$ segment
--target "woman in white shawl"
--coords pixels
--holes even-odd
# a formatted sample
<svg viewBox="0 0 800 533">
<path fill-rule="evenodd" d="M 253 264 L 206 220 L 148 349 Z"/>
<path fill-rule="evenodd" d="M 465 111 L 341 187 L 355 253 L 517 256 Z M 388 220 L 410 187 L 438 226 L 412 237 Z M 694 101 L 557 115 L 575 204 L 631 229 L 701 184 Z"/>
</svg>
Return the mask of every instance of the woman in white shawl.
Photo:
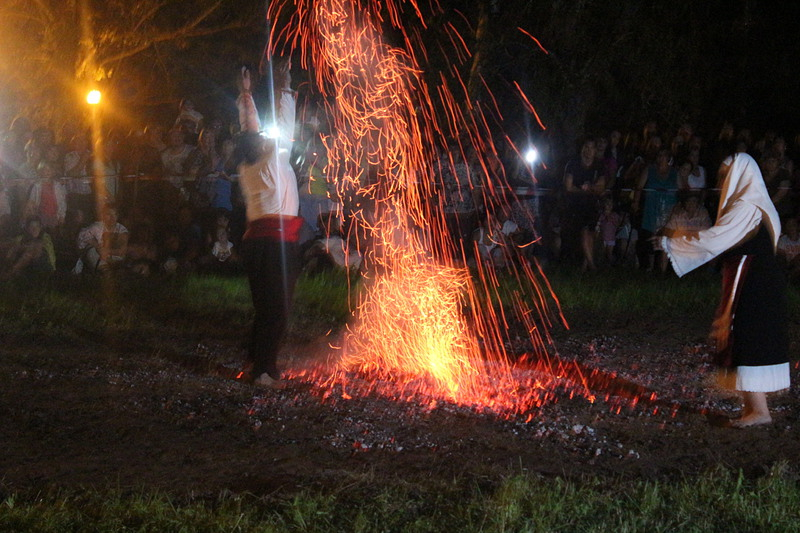
<svg viewBox="0 0 800 533">
<path fill-rule="evenodd" d="M 790 387 L 785 279 L 775 256 L 776 245 L 781 232 L 780 219 L 768 193 L 758 166 L 752 157 L 744 153 L 738 153 L 724 160 L 719 173 L 724 176 L 716 223 L 711 228 L 667 237 L 655 237 L 655 244 L 666 252 L 679 277 L 719 256 L 723 266 L 723 290 L 712 333 L 717 349 L 715 360 L 722 368 L 720 373 L 724 385 L 742 392 L 744 401 L 741 417 L 731 422 L 733 427 L 744 427 L 771 423 L 771 418 L 765 394 Z"/>
</svg>

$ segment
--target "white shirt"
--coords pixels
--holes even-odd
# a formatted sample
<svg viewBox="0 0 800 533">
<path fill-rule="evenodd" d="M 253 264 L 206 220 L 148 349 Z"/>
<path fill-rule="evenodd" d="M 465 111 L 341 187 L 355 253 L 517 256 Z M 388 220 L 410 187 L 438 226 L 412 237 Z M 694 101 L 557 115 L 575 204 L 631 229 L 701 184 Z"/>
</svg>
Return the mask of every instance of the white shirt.
<svg viewBox="0 0 800 533">
<path fill-rule="evenodd" d="M 229 240 L 224 243 L 219 241 L 215 241 L 212 250 L 212 255 L 220 261 L 223 262 L 227 260 L 231 256 L 232 252 L 233 245 Z"/>
<path fill-rule="evenodd" d="M 116 223 L 112 230 L 108 230 L 103 222 L 98 221 L 84 228 L 79 232 L 78 239 L 78 246 L 79 250 L 84 250 L 92 245 L 95 240 L 99 245 L 103 245 L 104 236 L 107 234 L 120 234 L 129 233 L 126 227 L 119 223 Z"/>
<path fill-rule="evenodd" d="M 693 173 L 690 173 L 687 179 L 687 184 L 690 189 L 702 189 L 706 188 L 707 184 L 706 177 L 706 173 L 704 167 L 698 167 L 699 172 L 698 176 Z"/>
<path fill-rule="evenodd" d="M 252 221 L 270 215 L 297 216 L 299 211 L 299 201 L 297 181 L 289 159 L 293 141 L 292 137 L 294 129 L 295 99 L 292 91 L 284 90 L 281 94 L 280 104 L 277 109 L 277 125 L 281 134 L 275 141 L 274 149 L 265 154 L 259 161 L 252 165 L 245 163 L 241 164 L 239 170 L 239 180 L 242 192 L 247 208 L 247 220 Z M 248 94 L 243 94 L 242 98 L 253 98 Z"/>
</svg>

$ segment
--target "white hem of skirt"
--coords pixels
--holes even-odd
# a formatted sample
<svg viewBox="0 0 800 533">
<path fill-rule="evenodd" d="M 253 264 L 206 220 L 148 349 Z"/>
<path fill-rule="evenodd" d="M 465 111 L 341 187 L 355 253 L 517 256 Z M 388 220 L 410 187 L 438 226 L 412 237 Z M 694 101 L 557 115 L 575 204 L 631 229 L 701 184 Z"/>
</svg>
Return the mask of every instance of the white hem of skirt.
<svg viewBox="0 0 800 533">
<path fill-rule="evenodd" d="M 788 362 L 774 365 L 754 366 L 740 366 L 730 369 L 720 369 L 718 377 L 719 384 L 725 388 L 749 392 L 772 392 L 782 390 L 790 387 L 790 366 Z"/>
</svg>

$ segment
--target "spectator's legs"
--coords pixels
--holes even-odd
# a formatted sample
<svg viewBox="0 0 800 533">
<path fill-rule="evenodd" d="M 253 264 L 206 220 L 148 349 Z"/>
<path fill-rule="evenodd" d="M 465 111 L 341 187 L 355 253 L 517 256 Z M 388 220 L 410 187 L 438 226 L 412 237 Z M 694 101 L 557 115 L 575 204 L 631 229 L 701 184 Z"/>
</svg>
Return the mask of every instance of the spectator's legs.
<svg viewBox="0 0 800 533">
<path fill-rule="evenodd" d="M 83 258 L 84 266 L 87 271 L 93 272 L 98 269 L 102 265 L 99 252 L 96 248 L 90 246 L 84 253 Z"/>
<path fill-rule="evenodd" d="M 615 244 L 604 244 L 604 247 L 606 264 L 610 266 L 614 263 L 614 258 Z"/>
<path fill-rule="evenodd" d="M 594 246 L 595 242 L 594 237 L 594 233 L 589 228 L 583 227 L 581 230 L 581 246 L 583 254 L 583 270 L 595 270 L 596 268 L 594 261 Z"/>
<path fill-rule="evenodd" d="M 653 235 L 653 233 L 645 229 L 641 229 L 640 232 L 636 247 L 640 267 L 645 268 L 649 271 L 652 271 L 654 264 L 654 251 L 652 245 L 649 240 Z"/>
</svg>

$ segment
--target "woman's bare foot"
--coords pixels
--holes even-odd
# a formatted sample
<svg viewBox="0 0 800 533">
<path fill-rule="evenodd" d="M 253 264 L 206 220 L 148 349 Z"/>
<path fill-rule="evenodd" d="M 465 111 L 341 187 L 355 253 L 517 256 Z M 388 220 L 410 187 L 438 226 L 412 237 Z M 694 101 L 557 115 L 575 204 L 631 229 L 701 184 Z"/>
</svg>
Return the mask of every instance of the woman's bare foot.
<svg viewBox="0 0 800 533">
<path fill-rule="evenodd" d="M 742 428 L 770 424 L 772 421 L 768 408 L 766 394 L 762 392 L 743 391 L 743 397 L 744 403 L 741 417 L 731 421 L 731 427 Z"/>
<path fill-rule="evenodd" d="M 736 428 L 743 428 L 755 426 L 771 424 L 772 420 L 771 416 L 769 414 L 765 415 L 754 412 L 731 421 L 730 426 Z"/>
</svg>

